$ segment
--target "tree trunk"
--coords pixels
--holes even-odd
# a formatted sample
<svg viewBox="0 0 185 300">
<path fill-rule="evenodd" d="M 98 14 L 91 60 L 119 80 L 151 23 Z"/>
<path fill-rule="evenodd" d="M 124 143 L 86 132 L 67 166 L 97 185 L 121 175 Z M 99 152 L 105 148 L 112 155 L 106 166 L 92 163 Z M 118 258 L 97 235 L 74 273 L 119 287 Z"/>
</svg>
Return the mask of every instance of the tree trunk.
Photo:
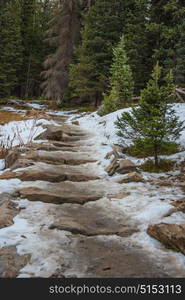
<svg viewBox="0 0 185 300">
<path fill-rule="evenodd" d="M 154 157 L 155 167 L 157 167 L 158 169 L 159 165 L 158 152 L 158 145 L 155 145 L 154 148 Z"/>
</svg>

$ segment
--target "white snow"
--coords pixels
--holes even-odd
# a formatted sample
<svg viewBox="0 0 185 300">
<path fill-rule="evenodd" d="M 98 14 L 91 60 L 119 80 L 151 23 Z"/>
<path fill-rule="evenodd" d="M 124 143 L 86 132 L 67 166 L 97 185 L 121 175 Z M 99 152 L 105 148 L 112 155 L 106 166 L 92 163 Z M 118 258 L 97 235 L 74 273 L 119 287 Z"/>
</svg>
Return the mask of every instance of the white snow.
<svg viewBox="0 0 185 300">
<path fill-rule="evenodd" d="M 5 160 L 4 159 L 0 159 L 0 171 L 4 169 L 5 167 Z"/>
<path fill-rule="evenodd" d="M 45 108 L 45 105 L 41 104 L 33 103 L 27 103 L 27 106 L 32 108 L 35 109 L 41 110 Z"/>
<path fill-rule="evenodd" d="M 31 253 L 31 258 L 30 263 L 21 270 L 19 277 L 31 277 L 34 275 L 44 277 L 48 277 L 52 275 L 58 267 L 64 263 L 65 253 L 64 248 L 68 248 L 70 241 L 70 233 L 62 231 L 52 230 L 48 230 L 48 226 L 54 221 L 56 213 L 59 210 L 57 205 L 48 204 L 40 202 L 31 202 L 27 200 L 21 200 L 17 202 L 20 208 L 24 208 L 14 219 L 14 224 L 6 228 L 0 229 L 0 247 L 11 246 L 16 246 L 18 254 L 22 255 Z"/>
<path fill-rule="evenodd" d="M 3 193 L 10 193 L 10 194 L 14 192 L 15 192 L 15 191 L 19 186 L 21 182 L 19 179 L 11 179 L 7 180 L 0 180 L 0 194 Z"/>
<path fill-rule="evenodd" d="M 43 125 L 53 124 L 54 122 L 48 120 L 42 119 L 37 120 L 29 119 L 30 120 L 17 121 L 13 121 L 1 126 L 0 127 L 0 143 L 3 143 L 7 148 L 12 147 L 18 145 L 24 145 L 33 141 L 36 136 L 45 131 L 43 127 Z"/>
<path fill-rule="evenodd" d="M 63 111 L 61 110 L 62 111 L 56 110 L 48 110 L 48 112 L 47 110 L 48 114 L 52 115 L 61 116 L 67 116 L 67 117 L 71 115 L 74 117 L 74 116 L 78 116 L 79 114 L 78 115 L 78 110 Z"/>
<path fill-rule="evenodd" d="M 21 113 L 25 113 L 26 111 L 27 110 L 19 109 L 12 107 L 6 106 L 8 107 L 4 107 L 0 108 L 0 110 L 14 112 Z"/>
</svg>

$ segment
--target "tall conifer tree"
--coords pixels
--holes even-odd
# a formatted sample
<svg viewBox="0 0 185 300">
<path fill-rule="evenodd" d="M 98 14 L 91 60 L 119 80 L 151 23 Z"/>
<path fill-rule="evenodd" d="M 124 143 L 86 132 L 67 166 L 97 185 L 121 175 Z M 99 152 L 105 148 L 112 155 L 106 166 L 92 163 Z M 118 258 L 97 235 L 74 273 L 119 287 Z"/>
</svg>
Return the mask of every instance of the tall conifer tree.
<svg viewBox="0 0 185 300">
<path fill-rule="evenodd" d="M 110 68 L 112 61 L 112 52 L 113 48 L 118 42 L 123 30 L 127 17 L 127 12 L 125 1 L 117 0 L 118 1 L 103 0 L 99 0 L 91 7 L 85 20 L 85 24 L 82 33 L 82 43 L 76 51 L 76 64 L 71 65 L 70 78 L 71 79 L 70 86 L 72 90 L 72 96 L 78 98 L 78 101 L 93 103 L 97 104 L 102 97 L 102 92 L 106 90 L 108 86 L 108 79 L 110 75 Z M 127 3 L 131 9 L 131 4 Z"/>
<path fill-rule="evenodd" d="M 68 86 L 69 77 L 68 76 L 69 70 L 69 66 L 72 60 L 74 43 L 75 43 L 76 37 L 79 31 L 79 18 L 78 1 L 74 0 L 61 0 L 57 2 L 53 17 L 50 22 L 48 33 L 47 31 L 49 45 L 55 50 L 47 57 L 44 63 L 45 70 L 42 74 L 45 80 L 42 85 L 43 91 L 43 95 L 47 98 L 51 99 L 56 100 L 58 104 L 62 103 L 64 101 Z"/>
<path fill-rule="evenodd" d="M 20 28 L 20 6 L 18 0 L 13 0 L 11 1 L 7 1 L 1 4 L 0 29 L 0 41 L 1 39 L 0 48 L 0 97 L 7 97 L 15 93 L 15 90 L 18 84 L 20 71 L 21 71 L 22 57 L 22 42 Z"/>
</svg>

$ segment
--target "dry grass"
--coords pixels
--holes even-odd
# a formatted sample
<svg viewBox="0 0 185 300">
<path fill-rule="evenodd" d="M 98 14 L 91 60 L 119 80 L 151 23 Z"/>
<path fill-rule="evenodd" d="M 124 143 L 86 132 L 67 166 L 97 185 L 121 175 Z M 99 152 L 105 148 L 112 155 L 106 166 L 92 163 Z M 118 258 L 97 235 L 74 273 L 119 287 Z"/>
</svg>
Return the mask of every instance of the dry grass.
<svg viewBox="0 0 185 300">
<path fill-rule="evenodd" d="M 25 116 L 21 114 L 8 111 L 0 111 L 0 125 L 3 125 L 8 123 L 12 121 L 18 121 L 25 120 L 28 118 L 25 118 Z"/>
<path fill-rule="evenodd" d="M 44 115 L 41 115 L 41 112 L 37 111 L 36 112 L 31 110 L 31 111 L 32 112 L 25 116 L 20 114 L 7 111 L 0 111 L 0 125 L 4 125 L 12 121 L 25 121 L 31 118 L 33 121 L 31 126 L 26 124 L 24 125 L 28 132 L 28 137 L 26 141 L 23 139 L 22 134 L 18 125 L 14 126 L 14 128 L 12 128 L 13 136 L 1 134 L 1 130 L 0 133 L 1 138 L 0 141 L 0 159 L 4 159 L 6 156 L 9 150 L 13 148 L 13 144 L 15 140 L 16 139 L 19 143 L 19 147 L 24 147 L 24 146 L 32 143 L 34 135 L 35 135 L 38 129 L 37 125 L 37 121 L 40 117 L 44 117 Z"/>
</svg>

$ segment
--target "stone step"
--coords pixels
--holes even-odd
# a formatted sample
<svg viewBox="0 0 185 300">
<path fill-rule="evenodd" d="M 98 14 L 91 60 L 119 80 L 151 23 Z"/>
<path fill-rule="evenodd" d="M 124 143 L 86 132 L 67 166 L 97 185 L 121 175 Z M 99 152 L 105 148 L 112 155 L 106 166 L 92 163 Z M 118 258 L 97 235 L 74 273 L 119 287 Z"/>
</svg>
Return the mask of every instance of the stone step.
<svg viewBox="0 0 185 300">
<path fill-rule="evenodd" d="M 58 187 L 54 183 L 52 187 L 48 182 L 47 187 L 48 188 L 43 188 L 31 187 L 23 188 L 17 191 L 18 195 L 22 198 L 25 198 L 31 201 L 39 201 L 47 203 L 59 204 L 68 203 L 75 203 L 83 205 L 84 204 L 90 201 L 95 201 L 101 198 L 103 194 L 97 193 L 95 192 L 94 194 L 82 191 L 79 190 L 74 184 L 70 183 L 60 183 L 60 187 Z"/>
<path fill-rule="evenodd" d="M 38 150 L 51 151 L 60 151 L 62 147 L 62 151 L 78 152 L 78 149 L 71 146 L 72 145 L 68 146 L 68 144 L 66 147 L 64 142 L 63 145 L 57 146 L 53 145 L 55 144 L 50 143 L 33 143 L 28 149 L 30 148 L 34 150 Z"/>
<path fill-rule="evenodd" d="M 83 181 L 96 180 L 100 178 L 88 170 L 90 169 L 88 168 L 83 167 L 79 166 L 57 165 L 48 164 L 39 162 L 31 166 L 26 169 L 15 172 L 16 171 L 12 172 L 9 171 L 4 173 L 5 174 L 0 175 L 0 179 L 3 179 L 18 178 L 24 181 L 34 181 L 39 180 L 51 182 L 71 181 L 78 182 Z"/>
<path fill-rule="evenodd" d="M 79 234 L 87 236 L 108 235 L 118 235 L 124 237 L 130 236 L 132 234 L 138 231 L 136 224 L 128 224 L 128 221 L 124 215 L 118 216 L 116 213 L 116 218 L 112 217 L 110 212 L 100 208 L 94 204 L 90 206 L 84 205 L 86 206 L 72 205 L 66 205 L 62 207 L 59 211 L 55 221 L 50 225 L 49 229 L 56 229 L 61 230 L 68 231 L 74 234 Z"/>
<path fill-rule="evenodd" d="M 68 181 L 57 183 L 48 182 L 44 181 L 34 181 L 24 182 L 21 184 L 22 188 L 17 188 L 18 195 L 31 201 L 41 201 L 45 202 L 58 204 L 67 203 L 72 203 L 83 204 L 90 201 L 94 201 L 99 199 L 103 197 L 107 197 L 108 199 L 117 198 L 122 199 L 128 196 L 128 193 L 125 193 L 124 186 L 112 182 L 110 186 L 109 181 L 102 179 L 99 180 L 95 180 L 83 182 L 72 182 Z M 114 191 L 114 194 L 111 193 Z"/>
<path fill-rule="evenodd" d="M 63 125 L 63 126 L 45 125 L 47 126 L 42 126 L 46 128 L 46 131 L 37 136 L 36 140 L 43 140 L 41 139 L 47 140 L 66 141 L 76 141 L 80 139 L 86 138 L 86 133 L 85 133 L 81 130 L 77 129 L 76 126 L 69 126 Z"/>
<path fill-rule="evenodd" d="M 67 152 L 59 151 L 51 152 L 39 150 L 37 151 L 32 151 L 24 156 L 25 159 L 33 160 L 39 162 L 43 162 L 55 164 L 59 164 L 78 165 L 83 164 L 96 162 L 96 160 L 91 155 L 86 152 L 75 153 L 71 152 Z"/>
</svg>

